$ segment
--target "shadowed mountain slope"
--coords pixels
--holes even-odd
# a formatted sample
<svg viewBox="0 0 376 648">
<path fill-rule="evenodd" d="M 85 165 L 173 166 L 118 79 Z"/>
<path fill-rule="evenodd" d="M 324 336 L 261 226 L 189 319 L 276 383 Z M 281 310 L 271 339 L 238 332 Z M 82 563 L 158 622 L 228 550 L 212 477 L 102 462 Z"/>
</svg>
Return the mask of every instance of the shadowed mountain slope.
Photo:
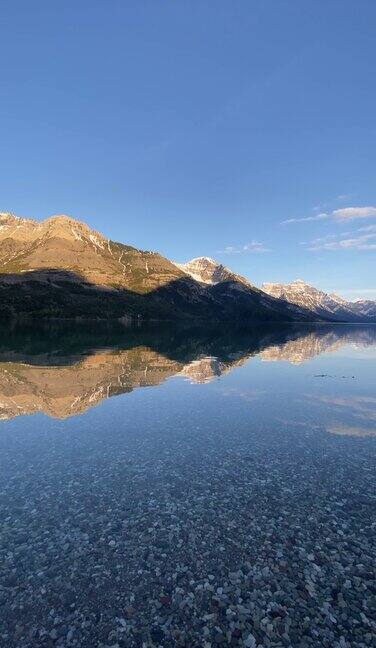
<svg viewBox="0 0 376 648">
<path fill-rule="evenodd" d="M 223 268 L 219 281 L 208 284 L 196 280 L 191 274 L 157 253 L 141 250 L 111 241 L 82 223 L 67 216 L 55 216 L 40 222 L 2 213 L 0 217 L 0 313 L 1 317 L 88 318 L 122 318 L 128 321 L 142 320 L 165 320 L 186 319 L 206 321 L 232 320 L 253 321 L 308 321 L 319 318 L 305 310 L 267 295 L 242 278 Z"/>
</svg>

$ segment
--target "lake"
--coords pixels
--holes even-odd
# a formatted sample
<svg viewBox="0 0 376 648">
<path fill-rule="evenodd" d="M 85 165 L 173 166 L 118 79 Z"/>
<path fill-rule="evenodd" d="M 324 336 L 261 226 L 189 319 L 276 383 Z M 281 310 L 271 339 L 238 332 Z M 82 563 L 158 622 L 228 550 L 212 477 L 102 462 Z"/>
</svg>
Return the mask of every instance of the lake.
<svg viewBox="0 0 376 648">
<path fill-rule="evenodd" d="M 66 326 L 16 325 L 0 331 L 0 646 L 59 647 L 239 646 L 254 647 L 324 646 L 337 648 L 375 646 L 376 618 L 376 326 L 327 325 L 224 329 L 98 327 L 81 324 Z"/>
</svg>

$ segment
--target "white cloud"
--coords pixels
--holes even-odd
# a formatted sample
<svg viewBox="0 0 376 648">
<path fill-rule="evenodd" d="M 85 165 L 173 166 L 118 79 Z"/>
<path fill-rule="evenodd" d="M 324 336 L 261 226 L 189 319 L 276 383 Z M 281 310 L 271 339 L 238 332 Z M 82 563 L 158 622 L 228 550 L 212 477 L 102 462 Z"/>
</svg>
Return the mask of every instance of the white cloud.
<svg viewBox="0 0 376 648">
<path fill-rule="evenodd" d="M 353 234 L 351 238 L 344 238 L 339 235 L 333 235 L 331 241 L 329 238 L 315 239 L 309 243 L 307 249 L 311 251 L 334 250 L 347 250 L 351 249 L 364 250 L 376 250 L 376 231 L 371 231 L 368 233 L 358 234 L 364 228 L 360 228 L 360 230 L 356 230 Z M 349 232 L 345 234 L 349 237 Z"/>
<path fill-rule="evenodd" d="M 372 206 L 366 207 L 350 207 L 333 210 L 332 214 L 333 218 L 337 220 L 350 220 L 360 218 L 369 218 L 376 217 L 376 207 Z"/>
<path fill-rule="evenodd" d="M 334 202 L 345 202 L 353 198 L 354 198 L 355 194 L 349 193 L 343 193 L 336 196 L 331 200 L 326 201 L 316 205 L 313 207 L 313 211 L 319 211 L 321 212 L 325 210 L 327 211 Z"/>
<path fill-rule="evenodd" d="M 353 195 L 349 193 L 345 193 L 343 194 L 339 194 L 336 198 L 337 201 L 345 201 L 350 199 L 354 196 Z"/>
<path fill-rule="evenodd" d="M 229 254 L 252 253 L 263 253 L 272 251 L 261 243 L 256 241 L 251 242 L 243 245 L 237 246 L 227 246 L 222 250 L 217 251 L 223 254 Z"/>
<path fill-rule="evenodd" d="M 319 221 L 328 219 L 329 218 L 329 214 L 328 214 L 324 212 L 311 216 L 300 218 L 293 218 L 282 221 L 281 224 L 289 224 L 299 222 Z"/>
<path fill-rule="evenodd" d="M 364 226 L 355 230 L 358 232 L 376 232 L 376 224 L 371 224 L 373 225 Z"/>
<path fill-rule="evenodd" d="M 333 234 L 329 234 L 323 237 L 320 237 L 315 239 L 309 243 L 310 244 L 308 245 L 325 243 L 334 239 L 338 238 L 339 235 L 337 234 L 331 233 Z M 307 243 L 300 243 L 303 245 L 307 245 Z"/>
<path fill-rule="evenodd" d="M 350 231 L 330 233 L 325 236 L 313 239 L 309 242 L 301 242 L 300 245 L 304 246 L 310 251 L 333 250 L 346 250 L 350 249 L 367 250 L 376 250 L 376 224 L 360 227 Z"/>
<path fill-rule="evenodd" d="M 292 218 L 282 221 L 281 224 L 291 224 L 296 223 L 329 220 L 333 220 L 339 222 L 349 221 L 354 219 L 365 218 L 376 218 L 376 206 L 369 206 L 367 207 L 349 207 L 337 209 L 330 212 L 321 212 L 317 214 L 301 218 Z"/>
</svg>

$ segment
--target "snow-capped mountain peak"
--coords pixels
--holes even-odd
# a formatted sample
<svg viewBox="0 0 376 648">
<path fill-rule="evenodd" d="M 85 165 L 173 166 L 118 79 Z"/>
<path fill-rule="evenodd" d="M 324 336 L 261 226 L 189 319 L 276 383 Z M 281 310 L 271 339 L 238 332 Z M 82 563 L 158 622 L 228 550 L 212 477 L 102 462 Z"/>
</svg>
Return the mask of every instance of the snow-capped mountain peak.
<svg viewBox="0 0 376 648">
<path fill-rule="evenodd" d="M 246 285 L 251 286 L 250 282 L 243 277 L 233 272 L 222 264 L 209 257 L 197 257 L 185 263 L 174 263 L 177 267 L 197 281 L 206 284 L 213 285 L 228 281 L 235 281 Z"/>
</svg>

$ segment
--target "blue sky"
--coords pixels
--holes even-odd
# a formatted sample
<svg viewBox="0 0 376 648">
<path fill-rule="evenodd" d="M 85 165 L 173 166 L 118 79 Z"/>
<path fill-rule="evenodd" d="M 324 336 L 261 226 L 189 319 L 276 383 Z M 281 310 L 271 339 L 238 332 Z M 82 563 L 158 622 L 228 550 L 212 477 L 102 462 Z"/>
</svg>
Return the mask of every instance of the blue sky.
<svg viewBox="0 0 376 648">
<path fill-rule="evenodd" d="M 146 249 L 154 249 L 179 262 L 200 255 L 213 256 L 259 285 L 264 281 L 288 281 L 299 278 L 350 297 L 376 297 L 376 85 L 374 80 L 376 59 L 376 2 L 372 0 L 244 0 L 232 1 L 134 0 L 66 0 L 62 2 L 17 0 L 4 2 L 1 10 L 0 69 L 0 210 L 40 219 L 64 212 L 82 220 L 112 238 Z"/>
</svg>

